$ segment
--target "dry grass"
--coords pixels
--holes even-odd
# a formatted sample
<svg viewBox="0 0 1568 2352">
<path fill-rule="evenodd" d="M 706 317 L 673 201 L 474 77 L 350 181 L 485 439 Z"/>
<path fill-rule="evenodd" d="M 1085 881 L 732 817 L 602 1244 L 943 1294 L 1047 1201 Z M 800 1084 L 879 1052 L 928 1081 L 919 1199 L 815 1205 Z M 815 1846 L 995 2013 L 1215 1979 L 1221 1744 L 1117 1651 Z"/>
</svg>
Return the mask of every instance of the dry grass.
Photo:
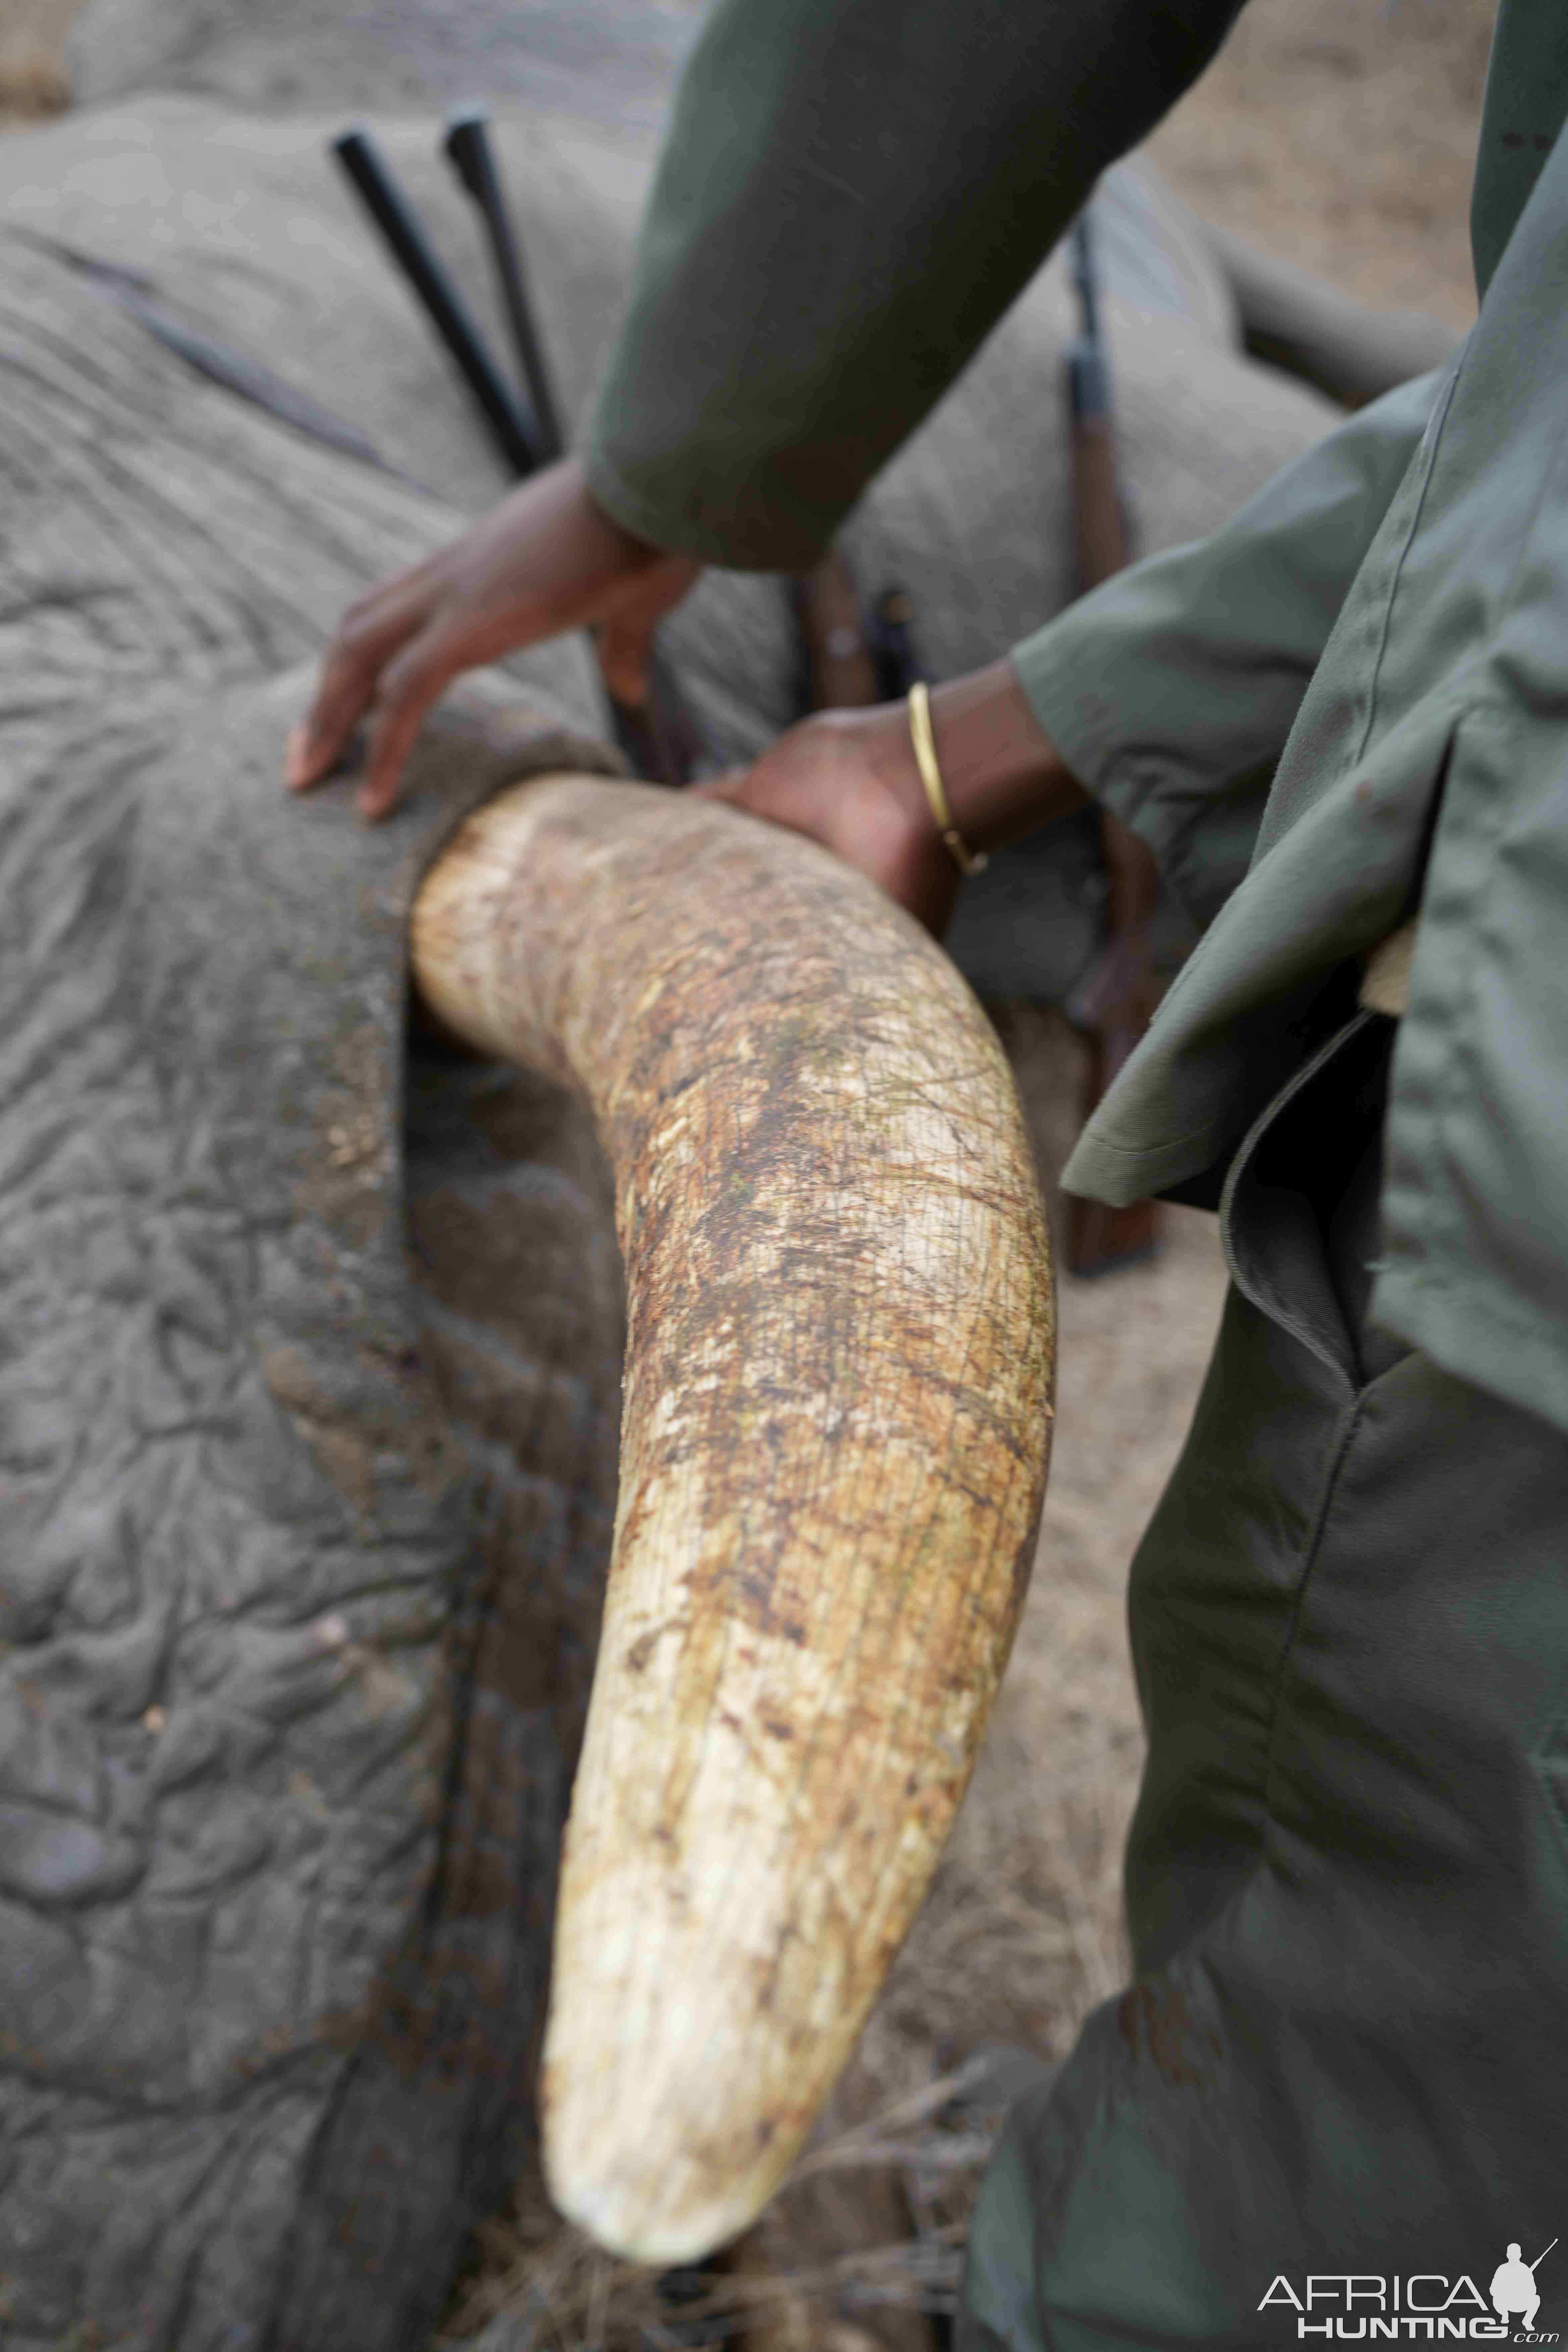
<svg viewBox="0 0 1568 2352">
<path fill-rule="evenodd" d="M 877 2316 L 951 2312 L 954 2305 L 969 2210 L 1004 2111 L 989 2063 L 982 2057 L 888 2105 L 859 2125 L 824 2135 L 795 2177 L 852 2197 L 858 2178 L 896 2176 L 911 2201 L 907 2224 L 893 2236 L 780 2265 L 748 2246 L 708 2269 L 658 2275 L 600 2253 L 581 2233 L 554 2221 L 537 2194 L 484 2233 L 438 2352 L 617 2352 L 617 2347 L 670 2348 L 746 2340 L 753 2346 L 802 2340 L 829 2352 L 875 2352 Z"/>
</svg>

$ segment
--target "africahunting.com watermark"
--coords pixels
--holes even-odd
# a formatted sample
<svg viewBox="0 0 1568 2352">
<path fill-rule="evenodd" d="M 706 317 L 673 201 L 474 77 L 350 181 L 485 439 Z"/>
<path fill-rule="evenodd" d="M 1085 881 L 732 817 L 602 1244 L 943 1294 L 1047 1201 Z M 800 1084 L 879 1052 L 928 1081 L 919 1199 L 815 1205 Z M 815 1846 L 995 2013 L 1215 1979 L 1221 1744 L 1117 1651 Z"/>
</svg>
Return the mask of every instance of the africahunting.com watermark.
<svg viewBox="0 0 1568 2352">
<path fill-rule="evenodd" d="M 1392 2276 L 1360 2273 L 1310 2273 L 1297 2283 L 1281 2273 L 1275 2278 L 1257 2308 L 1293 2321 L 1296 2337 L 1342 2342 L 1484 2341 L 1556 2346 L 1560 2333 L 1538 2326 L 1542 2301 L 1534 2275 L 1557 2241 L 1529 2263 L 1523 2260 L 1521 2245 L 1510 2242 L 1484 2294 L 1471 2276 L 1423 2273 Z"/>
</svg>

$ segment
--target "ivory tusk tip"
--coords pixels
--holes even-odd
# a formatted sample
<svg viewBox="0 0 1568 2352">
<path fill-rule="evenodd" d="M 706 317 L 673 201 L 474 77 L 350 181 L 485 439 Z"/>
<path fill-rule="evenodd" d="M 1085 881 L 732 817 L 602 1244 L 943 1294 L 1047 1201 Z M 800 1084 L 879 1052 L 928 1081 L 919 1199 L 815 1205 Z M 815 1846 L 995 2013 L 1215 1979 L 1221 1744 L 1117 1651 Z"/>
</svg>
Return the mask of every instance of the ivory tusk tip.
<svg viewBox="0 0 1568 2352">
<path fill-rule="evenodd" d="M 552 2159 L 547 2139 L 544 2158 L 545 2183 L 553 2208 L 610 2254 L 648 2268 L 668 2269 L 700 2263 L 736 2238 L 755 2220 L 762 2201 L 754 2193 L 720 2195 L 695 2202 L 683 2199 L 675 2209 L 649 2210 L 647 2176 L 630 2181 L 606 2178 L 601 2169 Z"/>
<path fill-rule="evenodd" d="M 839 2067 L 818 2062 L 816 2095 L 790 2102 L 769 2096 L 763 2082 L 772 2072 L 767 2053 L 753 2046 L 750 2063 L 716 2063 L 711 2051 L 690 2045 L 644 2055 L 632 2070 L 606 2064 L 601 2032 L 596 2063 L 582 2050 L 547 2052 L 540 2075 L 541 2151 L 546 2189 L 556 2210 L 612 2254 L 645 2266 L 668 2268 L 700 2263 L 742 2235 L 754 2221 L 792 2168 Z"/>
</svg>

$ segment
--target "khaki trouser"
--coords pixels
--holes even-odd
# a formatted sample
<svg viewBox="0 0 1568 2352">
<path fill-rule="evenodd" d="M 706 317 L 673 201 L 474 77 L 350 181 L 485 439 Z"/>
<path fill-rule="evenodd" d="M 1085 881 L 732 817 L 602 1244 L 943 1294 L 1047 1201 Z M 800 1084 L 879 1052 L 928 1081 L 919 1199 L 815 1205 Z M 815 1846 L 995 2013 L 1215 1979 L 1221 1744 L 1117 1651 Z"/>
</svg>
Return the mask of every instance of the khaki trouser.
<svg viewBox="0 0 1568 2352">
<path fill-rule="evenodd" d="M 1187 1445 L 1132 1567 L 1130 1624 L 1150 1752 L 1125 1869 L 1136 1978 L 1128 1992 L 1092 2014 L 1061 2073 L 1016 2107 L 976 2209 L 958 2339 L 963 2352 L 1189 2346 L 1259 2348 L 1322 2337 L 1325 2315 L 1363 2339 L 1363 2319 L 1417 2309 L 1497 2326 L 1486 2291 L 1511 2241 L 1531 2259 L 1568 2222 L 1568 1445 L 1552 1426 L 1455 1379 L 1364 1325 L 1390 1021 L 1363 1012 L 1299 1074 L 1241 1146 L 1220 1212 L 1234 1285 Z M 1568 2256 L 1540 2270 L 1540 2328 L 1568 2327 Z"/>
</svg>

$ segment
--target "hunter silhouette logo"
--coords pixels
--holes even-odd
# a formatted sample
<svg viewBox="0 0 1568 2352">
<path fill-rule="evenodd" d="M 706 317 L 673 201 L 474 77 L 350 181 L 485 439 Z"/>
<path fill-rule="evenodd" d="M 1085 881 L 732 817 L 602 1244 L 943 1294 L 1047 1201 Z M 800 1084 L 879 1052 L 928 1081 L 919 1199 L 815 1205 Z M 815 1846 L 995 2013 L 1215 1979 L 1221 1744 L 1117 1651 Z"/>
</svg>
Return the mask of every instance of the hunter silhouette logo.
<svg viewBox="0 0 1568 2352">
<path fill-rule="evenodd" d="M 1511 2242 L 1507 2249 L 1507 2258 L 1492 2276 L 1489 2292 L 1493 2306 L 1500 2319 L 1520 2318 L 1527 2336 L 1533 2333 L 1540 2298 L 1533 2273 L 1559 2241 L 1555 2239 L 1532 2263 L 1526 2264 L 1521 2258 L 1521 2243 Z"/>
<path fill-rule="evenodd" d="M 1275 2278 L 1257 2308 L 1294 2312 L 1297 2339 L 1323 2338 L 1340 2342 L 1483 2341 L 1556 2346 L 1561 2335 L 1536 2329 L 1540 2298 L 1535 2273 L 1560 2241 L 1554 2239 L 1531 2263 L 1522 2261 L 1521 2243 L 1511 2242 L 1484 2296 L 1472 2276 L 1429 2273 L 1387 2276 L 1366 2273 L 1309 2273 L 1300 2288 L 1282 2273 Z"/>
</svg>

